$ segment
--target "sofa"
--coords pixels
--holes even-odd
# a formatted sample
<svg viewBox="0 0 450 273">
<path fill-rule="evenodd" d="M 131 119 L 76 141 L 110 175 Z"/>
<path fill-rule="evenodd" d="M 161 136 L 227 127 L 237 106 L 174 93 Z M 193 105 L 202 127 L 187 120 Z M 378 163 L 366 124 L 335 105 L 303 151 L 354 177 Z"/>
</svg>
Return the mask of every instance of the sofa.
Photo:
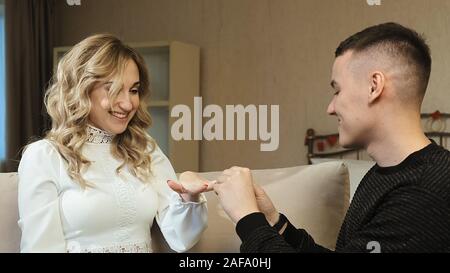
<svg viewBox="0 0 450 273">
<path fill-rule="evenodd" d="M 279 211 L 284 213 L 295 226 L 307 230 L 318 243 L 330 249 L 334 249 L 339 230 L 349 205 L 350 194 L 349 170 L 343 162 L 333 161 L 312 165 L 307 165 L 284 168 L 257 170 L 252 171 L 254 180 L 263 187 Z M 197 244 L 187 252 L 200 253 L 230 253 L 239 252 L 241 242 L 235 231 L 235 226 L 228 217 L 221 207 L 216 196 L 213 192 L 206 193 L 208 210 L 208 226 Z M 18 177 L 16 173 L 0 173 L 0 252 L 19 252 L 20 247 L 20 230 L 17 224 L 18 219 L 17 190 Z M 172 252 L 165 241 L 156 224 L 152 228 L 152 247 L 154 252 Z M 205 172 L 200 175 L 212 180 L 221 172 Z"/>
</svg>

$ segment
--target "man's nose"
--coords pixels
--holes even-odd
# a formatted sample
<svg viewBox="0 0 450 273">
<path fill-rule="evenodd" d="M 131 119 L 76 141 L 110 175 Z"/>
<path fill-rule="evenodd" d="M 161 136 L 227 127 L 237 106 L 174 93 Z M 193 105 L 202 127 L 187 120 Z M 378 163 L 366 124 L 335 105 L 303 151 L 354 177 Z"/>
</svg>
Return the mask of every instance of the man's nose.
<svg viewBox="0 0 450 273">
<path fill-rule="evenodd" d="M 336 115 L 334 103 L 334 97 L 329 104 L 327 109 L 327 113 L 330 115 Z"/>
</svg>

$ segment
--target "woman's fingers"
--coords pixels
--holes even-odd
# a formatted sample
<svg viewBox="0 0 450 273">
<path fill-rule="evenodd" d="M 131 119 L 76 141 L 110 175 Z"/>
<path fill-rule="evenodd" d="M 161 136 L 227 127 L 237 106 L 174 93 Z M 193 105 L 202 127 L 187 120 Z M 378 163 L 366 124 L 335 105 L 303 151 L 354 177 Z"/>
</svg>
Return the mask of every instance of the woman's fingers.
<svg viewBox="0 0 450 273">
<path fill-rule="evenodd" d="M 181 194 L 184 193 L 194 193 L 192 194 L 198 193 L 212 191 L 213 189 L 214 184 L 217 183 L 217 180 L 202 182 L 195 183 L 180 181 L 182 182 L 178 183 L 172 180 L 168 180 L 167 183 L 170 188 L 176 192 Z"/>
<path fill-rule="evenodd" d="M 186 191 L 182 185 L 172 180 L 168 180 L 167 183 L 170 188 L 174 191 L 180 194 L 185 193 L 186 193 Z"/>
<path fill-rule="evenodd" d="M 198 193 L 212 191 L 214 190 L 214 185 L 218 183 L 222 183 L 228 181 L 230 177 L 235 171 L 230 169 L 225 171 L 215 180 L 210 181 L 204 178 L 197 173 L 188 171 L 181 174 L 178 182 L 171 180 L 167 181 L 169 187 L 173 190 L 178 193 Z"/>
</svg>

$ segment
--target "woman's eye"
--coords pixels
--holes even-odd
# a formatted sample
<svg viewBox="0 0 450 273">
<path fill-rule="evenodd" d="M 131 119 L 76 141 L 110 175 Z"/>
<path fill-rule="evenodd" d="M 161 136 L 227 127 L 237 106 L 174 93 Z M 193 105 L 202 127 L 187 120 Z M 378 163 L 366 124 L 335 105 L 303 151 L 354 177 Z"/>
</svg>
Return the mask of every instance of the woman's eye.
<svg viewBox="0 0 450 273">
<path fill-rule="evenodd" d="M 335 96 L 339 94 L 340 91 L 335 91 L 334 96 L 335 94 Z"/>
<path fill-rule="evenodd" d="M 139 90 L 137 89 L 132 89 L 129 91 L 133 94 L 138 94 L 139 92 Z"/>
</svg>

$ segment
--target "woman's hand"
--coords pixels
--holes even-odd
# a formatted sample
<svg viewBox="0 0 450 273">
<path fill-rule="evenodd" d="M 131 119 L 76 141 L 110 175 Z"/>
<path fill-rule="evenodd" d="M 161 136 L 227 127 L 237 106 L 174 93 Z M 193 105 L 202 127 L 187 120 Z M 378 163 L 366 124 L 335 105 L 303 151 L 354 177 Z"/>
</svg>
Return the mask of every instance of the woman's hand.
<svg viewBox="0 0 450 273">
<path fill-rule="evenodd" d="M 176 192 L 180 194 L 184 201 L 191 202 L 199 202 L 200 193 L 210 191 L 213 189 L 213 185 L 216 181 L 209 181 L 198 175 L 198 173 L 188 171 L 184 172 L 180 175 L 178 183 L 174 181 L 170 180 L 167 181 L 169 187 Z"/>
</svg>

